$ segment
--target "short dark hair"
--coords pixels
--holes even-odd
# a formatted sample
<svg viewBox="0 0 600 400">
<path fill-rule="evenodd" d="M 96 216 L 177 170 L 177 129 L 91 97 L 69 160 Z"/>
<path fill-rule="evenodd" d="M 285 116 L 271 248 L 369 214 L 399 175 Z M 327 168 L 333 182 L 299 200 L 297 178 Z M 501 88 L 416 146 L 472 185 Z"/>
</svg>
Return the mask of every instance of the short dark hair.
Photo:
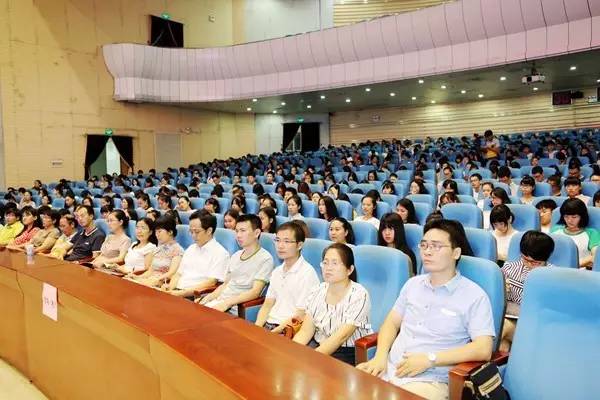
<svg viewBox="0 0 600 400">
<path fill-rule="evenodd" d="M 456 228 L 456 223 L 450 220 L 444 219 L 440 219 L 436 218 L 432 219 L 425 225 L 423 234 L 427 233 L 430 230 L 435 229 L 440 230 L 446 232 L 449 236 L 449 238 L 452 249 L 461 247 L 461 232 Z"/>
<path fill-rule="evenodd" d="M 118 219 L 116 220 L 118 220 L 122 222 L 122 226 L 125 231 L 127 231 L 129 222 L 129 218 L 122 209 L 117 209 L 110 212 Z"/>
<path fill-rule="evenodd" d="M 542 167 L 538 165 L 539 166 L 535 166 L 531 169 L 531 173 L 532 175 L 537 174 L 543 174 L 544 172 Z"/>
<path fill-rule="evenodd" d="M 521 185 L 530 186 L 535 188 L 536 184 L 535 180 L 532 176 L 526 175 L 524 176 L 523 176 L 520 182 Z"/>
<path fill-rule="evenodd" d="M 396 203 L 396 207 L 401 206 L 405 208 L 408 212 L 407 221 L 406 223 L 411 223 L 417 224 L 418 222 L 416 215 L 415 207 L 414 204 L 410 199 L 406 198 L 402 198 Z"/>
<path fill-rule="evenodd" d="M 294 239 L 298 242 L 305 242 L 305 239 L 306 240 L 304 231 L 301 226 L 291 221 L 288 221 L 279 226 L 276 230 L 276 233 L 282 231 L 292 231 L 294 235 Z"/>
<path fill-rule="evenodd" d="M 549 258 L 554 250 L 555 244 L 552 238 L 548 235 L 544 233 L 532 230 L 525 232 L 520 241 L 520 251 L 522 255 L 529 257 L 537 261 L 542 261 L 546 262 Z"/>
<path fill-rule="evenodd" d="M 588 226 L 589 222 L 589 217 L 587 207 L 583 201 L 577 198 L 569 198 L 561 205 L 560 210 L 560 218 L 558 224 L 566 225 L 564 218 L 565 215 L 576 215 L 580 216 L 580 220 L 579 227 L 584 228 Z"/>
<path fill-rule="evenodd" d="M 85 205 L 82 204 L 78 206 L 76 210 L 85 209 L 88 215 L 94 216 L 95 215 L 93 206 Z"/>
<path fill-rule="evenodd" d="M 159 229 L 163 229 L 171 233 L 172 233 L 173 237 L 176 237 L 177 235 L 176 221 L 173 217 L 168 215 L 166 215 L 159 217 L 155 222 L 155 231 Z"/>
<path fill-rule="evenodd" d="M 257 215 L 253 214 L 246 214 L 239 216 L 239 217 L 236 223 L 247 222 L 249 222 L 252 228 L 252 230 L 262 230 L 262 224 L 260 219 Z"/>
<path fill-rule="evenodd" d="M 514 220 L 514 216 L 512 212 L 508 206 L 502 204 L 496 206 L 491 210 L 490 215 L 490 225 L 493 225 L 495 223 L 512 223 Z"/>
<path fill-rule="evenodd" d="M 511 202 L 510 198 L 506 191 L 502 188 L 501 187 L 497 187 L 492 190 L 491 195 L 491 196 L 499 198 L 503 201 L 503 204 L 510 204 Z"/>
<path fill-rule="evenodd" d="M 570 176 L 566 178 L 564 182 L 564 187 L 566 187 L 570 185 L 579 186 L 581 186 L 581 181 L 578 177 L 574 177 Z"/>
<path fill-rule="evenodd" d="M 471 174 L 469 178 L 475 177 L 479 179 L 480 180 L 482 180 L 482 175 L 478 173 L 474 173 L 472 174 Z"/>
<path fill-rule="evenodd" d="M 217 218 L 209 212 L 203 209 L 199 210 L 195 210 L 190 216 L 189 220 L 191 221 L 195 219 L 199 219 L 201 224 L 202 229 L 207 230 L 211 227 L 211 235 L 214 235 L 217 225 Z"/>
<path fill-rule="evenodd" d="M 353 272 L 349 275 L 349 279 L 355 282 L 357 281 L 357 273 L 352 249 L 348 246 L 344 244 L 338 243 L 334 243 L 323 251 L 322 256 L 323 260 L 325 256 L 330 250 L 336 250 L 346 268 L 348 269 L 352 266 L 354 266 Z"/>
<path fill-rule="evenodd" d="M 505 177 L 511 177 L 511 171 L 509 167 L 505 166 L 501 166 L 498 170 L 497 174 L 498 178 Z"/>
<path fill-rule="evenodd" d="M 556 202 L 552 199 L 545 199 L 540 201 L 536 204 L 536 208 L 539 210 L 543 208 L 549 209 L 553 210 L 557 208 L 557 206 Z"/>
</svg>

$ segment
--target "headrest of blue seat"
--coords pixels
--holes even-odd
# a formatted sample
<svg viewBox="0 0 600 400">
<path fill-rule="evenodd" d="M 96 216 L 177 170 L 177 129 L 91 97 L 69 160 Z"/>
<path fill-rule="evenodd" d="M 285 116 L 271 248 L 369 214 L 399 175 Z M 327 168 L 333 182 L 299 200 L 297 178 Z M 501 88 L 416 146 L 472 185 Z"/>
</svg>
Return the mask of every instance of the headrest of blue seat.
<svg viewBox="0 0 600 400">
<path fill-rule="evenodd" d="M 497 261 L 497 248 L 496 239 L 490 231 L 474 228 L 464 227 L 467 239 L 473 251 L 473 255 L 476 257 L 483 258 L 495 262 Z"/>
<path fill-rule="evenodd" d="M 404 196 L 401 197 L 397 195 L 387 194 L 381 194 L 381 200 L 389 205 L 391 210 L 395 210 L 396 209 L 396 205 L 399 199 L 403 197 Z"/>
<path fill-rule="evenodd" d="M 108 228 L 108 223 L 103 219 L 96 219 L 95 221 L 95 225 L 101 230 L 104 232 L 105 236 L 109 235 L 110 233 L 109 226 Z"/>
<path fill-rule="evenodd" d="M 600 357 L 600 306 L 600 274 L 579 270 L 560 268 L 537 268 L 529 273 L 525 285 L 519 320 L 505 372 L 503 385 L 508 391 L 512 399 L 592 399 L 595 393 L 600 393 L 600 381 L 597 370 L 593 366 Z"/>
<path fill-rule="evenodd" d="M 425 225 L 427 217 L 431 214 L 432 210 L 431 206 L 429 204 L 425 203 L 413 202 L 414 207 L 417 220 L 420 225 Z"/>
<path fill-rule="evenodd" d="M 378 233 L 376 228 L 371 224 L 367 222 L 363 221 L 350 221 L 355 238 L 355 245 L 377 245 L 377 237 Z"/>
<path fill-rule="evenodd" d="M 353 208 L 355 209 L 359 209 L 361 206 L 361 201 L 364 196 L 364 194 L 352 193 L 348 193 L 347 195 Z"/>
<path fill-rule="evenodd" d="M 594 194 L 599 190 L 599 184 L 594 182 L 588 181 L 584 182 L 582 182 L 582 194 L 592 198 L 590 202 L 589 206 L 593 206 L 592 202 Z"/>
<path fill-rule="evenodd" d="M 600 250 L 597 250 L 594 258 L 593 265 L 593 271 L 598 272 L 600 272 Z"/>
<path fill-rule="evenodd" d="M 313 238 L 328 240 L 329 236 L 328 232 L 329 228 L 329 222 L 323 219 L 317 218 L 305 218 L 304 220 L 308 227 L 310 232 L 310 237 Z"/>
<path fill-rule="evenodd" d="M 540 219 L 538 210 L 534 206 L 530 205 L 520 204 L 507 204 L 507 207 L 510 209 L 514 216 L 514 220 L 512 224 L 513 228 L 519 231 L 536 230 L 540 230 Z"/>
<path fill-rule="evenodd" d="M 377 331 L 385 319 L 397 299 L 402 287 L 410 277 L 409 258 L 404 253 L 397 249 L 372 245 L 357 246 L 353 249 L 357 274 L 357 281 L 368 290 L 372 307 L 371 310 L 371 323 L 375 331 Z"/>
<path fill-rule="evenodd" d="M 231 200 L 226 198 L 217 198 L 217 200 L 219 204 L 220 209 L 220 213 L 222 213 L 224 214 L 230 207 Z"/>
<path fill-rule="evenodd" d="M 336 209 L 337 209 L 339 215 L 349 221 L 352 220 L 353 216 L 353 210 L 352 205 L 350 202 L 342 200 L 335 200 Z"/>
<path fill-rule="evenodd" d="M 277 214 L 275 218 L 276 220 L 276 227 L 278 227 L 283 224 L 290 221 L 291 220 L 287 217 L 282 216 L 278 215 Z"/>
<path fill-rule="evenodd" d="M 363 195 L 367 193 L 367 192 L 371 190 L 375 190 L 379 189 L 376 186 L 376 185 L 369 183 L 359 183 L 353 187 L 353 191 L 355 189 L 359 189 L 361 190 Z"/>
<path fill-rule="evenodd" d="M 253 198 L 246 198 L 246 210 L 248 214 L 257 214 L 259 210 L 259 204 L 257 200 Z"/>
<path fill-rule="evenodd" d="M 558 267 L 574 268 L 578 268 L 579 266 L 578 250 L 573 240 L 567 236 L 556 234 L 550 234 L 549 236 L 553 239 L 555 247 L 553 252 L 548 260 L 549 263 Z M 521 239 L 525 232 L 518 232 L 510 240 L 507 259 L 509 261 L 516 261 L 521 257 L 520 248 Z"/>
<path fill-rule="evenodd" d="M 310 200 L 302 200 L 302 212 L 301 212 L 304 217 L 313 218 L 317 218 L 318 216 L 318 208 L 316 204 Z"/>
<path fill-rule="evenodd" d="M 193 212 L 194 211 L 178 211 L 178 214 L 180 218 L 182 224 L 187 225 L 189 224 L 190 217 Z"/>
<path fill-rule="evenodd" d="M 377 208 L 376 209 L 376 215 L 375 215 L 377 219 L 381 219 L 385 214 L 389 213 L 393 210 L 392 209 L 388 203 L 382 201 L 378 201 L 376 204 Z"/>
<path fill-rule="evenodd" d="M 560 207 L 568 197 L 560 196 L 536 196 L 533 200 L 532 205 L 535 207 L 540 201 L 545 200 L 552 200 L 556 203 L 558 208 L 560 208 Z"/>
<path fill-rule="evenodd" d="M 417 265 L 414 269 L 420 274 L 422 261 L 420 255 L 419 244 L 423 236 L 424 226 L 416 224 L 404 224 L 405 233 L 407 245 L 408 245 L 415 255 Z"/>
<path fill-rule="evenodd" d="M 277 207 L 277 215 L 287 217 L 288 213 L 288 211 L 286 203 L 282 200 L 275 199 L 275 200 Z"/>
<path fill-rule="evenodd" d="M 64 208 L 65 204 L 65 202 L 63 198 L 54 198 L 52 201 L 52 208 L 56 209 L 60 209 Z"/>
<path fill-rule="evenodd" d="M 305 260 L 314 268 L 318 276 L 321 281 L 323 280 L 320 265 L 322 258 L 323 251 L 333 243 L 330 241 L 321 239 L 307 238 L 302 249 L 302 255 Z"/>
<path fill-rule="evenodd" d="M 457 182 L 458 190 L 458 194 L 461 195 L 473 196 L 473 190 L 470 184 L 465 182 Z"/>
<path fill-rule="evenodd" d="M 217 228 L 224 228 L 224 214 L 214 214 L 217 220 Z"/>
<path fill-rule="evenodd" d="M 494 339 L 494 350 L 498 346 L 501 335 L 506 303 L 505 298 L 505 283 L 504 276 L 495 262 L 477 257 L 461 256 L 457 267 L 462 275 L 479 285 L 489 297 L 492 309 L 494 324 L 496 335 Z"/>
<path fill-rule="evenodd" d="M 410 200 L 414 203 L 425 203 L 429 205 L 432 210 L 435 209 L 436 201 L 436 197 L 435 199 L 434 195 L 428 194 L 410 194 L 412 195 L 407 195 L 406 198 Z"/>
<path fill-rule="evenodd" d="M 273 259 L 274 266 L 278 266 L 283 262 L 277 255 L 276 247 L 274 242 L 275 234 L 267 233 L 261 233 L 259 240 L 261 247 L 268 251 L 271 255 Z"/>
<path fill-rule="evenodd" d="M 176 226 L 177 232 L 176 241 L 182 246 L 184 250 L 188 248 L 194 241 L 189 230 L 189 226 L 187 225 L 179 224 Z"/>
<path fill-rule="evenodd" d="M 132 243 L 137 241 L 136 234 L 136 227 L 137 221 L 131 220 L 129 220 L 128 223 L 127 231 L 126 231 L 128 236 L 132 241 Z"/>
<path fill-rule="evenodd" d="M 445 219 L 457 220 L 466 227 L 479 228 L 479 229 L 483 228 L 483 215 L 480 209 L 476 205 L 472 204 L 450 203 L 445 205 L 440 209 Z"/>
<path fill-rule="evenodd" d="M 234 253 L 240 249 L 240 248 L 236 240 L 235 234 L 236 233 L 232 230 L 221 228 L 217 228 L 214 234 L 214 238 L 228 251 L 230 255 Z"/>
<path fill-rule="evenodd" d="M 458 197 L 460 203 L 465 204 L 475 204 L 476 206 L 477 202 L 476 200 L 472 195 L 468 195 L 460 194 L 456 197 Z"/>
</svg>

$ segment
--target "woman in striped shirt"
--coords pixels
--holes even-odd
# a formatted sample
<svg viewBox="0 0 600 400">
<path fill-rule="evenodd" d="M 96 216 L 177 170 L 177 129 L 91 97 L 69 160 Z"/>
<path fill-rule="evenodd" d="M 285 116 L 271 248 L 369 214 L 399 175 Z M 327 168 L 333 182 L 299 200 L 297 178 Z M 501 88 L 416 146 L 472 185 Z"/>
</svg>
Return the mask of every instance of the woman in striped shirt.
<svg viewBox="0 0 600 400">
<path fill-rule="evenodd" d="M 364 287 L 356 282 L 356 274 L 352 249 L 343 244 L 334 243 L 324 251 L 321 265 L 324 281 L 308 296 L 305 309 L 306 314 L 301 329 L 295 336 L 293 340 L 298 343 L 311 346 L 321 353 L 331 355 L 341 361 L 354 365 L 354 341 L 372 332 L 369 319 L 370 309 L 370 301 L 368 292 Z"/>
</svg>

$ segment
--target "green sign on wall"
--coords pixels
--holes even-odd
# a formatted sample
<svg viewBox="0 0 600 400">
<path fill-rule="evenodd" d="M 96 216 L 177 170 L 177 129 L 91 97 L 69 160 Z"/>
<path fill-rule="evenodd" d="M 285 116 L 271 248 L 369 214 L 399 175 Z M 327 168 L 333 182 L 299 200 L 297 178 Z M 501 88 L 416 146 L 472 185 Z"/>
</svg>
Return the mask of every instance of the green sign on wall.
<svg viewBox="0 0 600 400">
<path fill-rule="evenodd" d="M 112 136 L 113 134 L 113 129 L 109 128 L 106 128 L 104 132 L 105 136 Z"/>
</svg>

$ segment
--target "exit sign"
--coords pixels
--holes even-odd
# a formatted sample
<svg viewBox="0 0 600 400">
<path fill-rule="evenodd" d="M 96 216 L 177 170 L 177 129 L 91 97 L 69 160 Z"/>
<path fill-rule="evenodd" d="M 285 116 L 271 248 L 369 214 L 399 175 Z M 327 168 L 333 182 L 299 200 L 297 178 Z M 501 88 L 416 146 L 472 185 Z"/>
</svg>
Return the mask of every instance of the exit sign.
<svg viewBox="0 0 600 400">
<path fill-rule="evenodd" d="M 112 136 L 113 134 L 113 129 L 109 128 L 106 128 L 104 132 L 105 136 Z"/>
<path fill-rule="evenodd" d="M 304 118 L 302 117 L 298 117 L 297 119 L 297 123 L 302 123 L 304 122 Z"/>
<path fill-rule="evenodd" d="M 170 20 L 171 17 L 169 13 L 162 13 L 161 15 L 161 19 L 162 18 L 166 20 Z"/>
</svg>

